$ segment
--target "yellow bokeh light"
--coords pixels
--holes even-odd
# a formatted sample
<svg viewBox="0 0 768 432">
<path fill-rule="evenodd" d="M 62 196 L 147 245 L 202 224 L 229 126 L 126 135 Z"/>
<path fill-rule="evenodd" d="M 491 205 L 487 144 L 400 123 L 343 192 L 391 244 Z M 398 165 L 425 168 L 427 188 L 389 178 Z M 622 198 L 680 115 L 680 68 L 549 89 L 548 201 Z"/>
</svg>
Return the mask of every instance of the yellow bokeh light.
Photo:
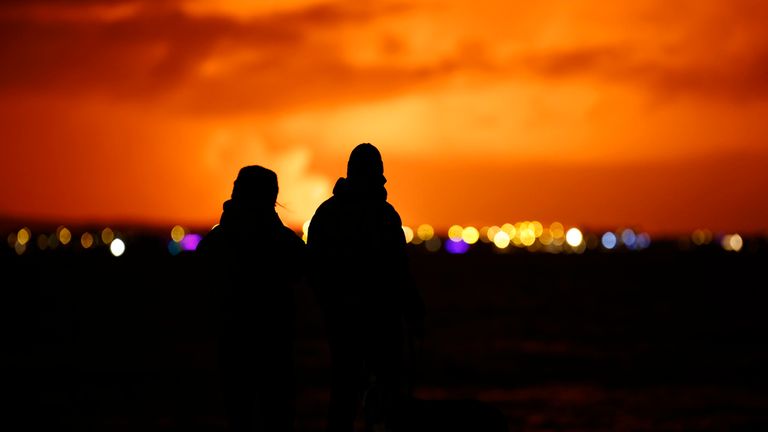
<svg viewBox="0 0 768 432">
<path fill-rule="evenodd" d="M 125 251 L 125 246 L 124 242 L 120 239 L 119 238 L 115 238 L 111 241 L 110 246 L 110 252 L 116 257 L 122 256 Z"/>
<path fill-rule="evenodd" d="M 410 227 L 406 226 L 402 226 L 403 231 L 405 236 L 406 243 L 411 243 L 414 237 L 414 233 L 412 229 Z"/>
<path fill-rule="evenodd" d="M 533 229 L 535 237 L 537 238 L 541 236 L 543 233 L 543 229 L 544 231 L 543 225 L 538 221 L 534 221 L 528 226 Z"/>
<path fill-rule="evenodd" d="M 178 243 L 182 241 L 186 234 L 184 228 L 179 225 L 175 225 L 172 229 L 171 232 L 171 236 L 172 240 Z"/>
<path fill-rule="evenodd" d="M 427 224 L 421 224 L 417 229 L 417 235 L 421 240 L 426 241 L 431 240 L 434 236 L 434 229 L 431 225 Z"/>
<path fill-rule="evenodd" d="M 565 237 L 568 244 L 572 247 L 576 248 L 582 243 L 583 239 L 583 235 L 579 229 L 574 227 L 568 230 Z"/>
<path fill-rule="evenodd" d="M 489 242 L 493 242 L 496 234 L 500 231 L 502 231 L 500 227 L 494 225 L 494 226 L 489 227 L 487 231 L 486 236 Z"/>
<path fill-rule="evenodd" d="M 491 240 L 488 236 L 489 227 L 485 226 L 484 226 L 480 228 L 479 233 L 479 240 L 483 242 L 483 243 L 487 243 L 491 241 Z"/>
<path fill-rule="evenodd" d="M 548 229 L 543 229 L 542 233 L 539 238 L 539 240 L 541 244 L 547 246 L 553 243 L 553 237 L 550 229 L 546 228 Z"/>
<path fill-rule="evenodd" d="M 22 255 L 26 250 L 26 246 L 27 245 L 16 242 L 14 246 L 14 249 L 17 255 Z"/>
<path fill-rule="evenodd" d="M 93 246 L 94 240 L 93 236 L 90 233 L 86 232 L 81 235 L 80 242 L 83 248 L 87 249 Z"/>
<path fill-rule="evenodd" d="M 64 245 L 68 245 L 71 240 L 72 236 L 70 231 L 68 228 L 64 227 L 60 227 L 58 230 L 58 238 L 60 242 Z"/>
<path fill-rule="evenodd" d="M 465 243 L 470 244 L 475 244 L 480 238 L 480 232 L 474 227 L 470 226 L 465 228 L 462 233 L 462 238 Z"/>
<path fill-rule="evenodd" d="M 458 241 L 462 239 L 463 231 L 463 227 L 459 225 L 453 225 L 449 228 L 448 232 L 448 236 L 450 239 L 454 241 Z"/>
<path fill-rule="evenodd" d="M 555 240 L 564 238 L 565 230 L 564 232 L 564 227 L 561 223 L 557 222 L 553 222 L 550 226 L 550 230 L 552 234 L 553 238 Z"/>
<path fill-rule="evenodd" d="M 501 231 L 505 232 L 510 239 L 515 238 L 517 234 L 517 228 L 513 225 L 509 223 L 504 223 L 501 228 L 500 227 Z"/>
<path fill-rule="evenodd" d="M 31 238 L 31 232 L 28 228 L 24 227 L 24 228 L 20 229 L 17 234 L 16 236 L 16 240 L 18 243 L 22 245 L 26 245 Z"/>
<path fill-rule="evenodd" d="M 7 242 L 9 246 L 10 247 L 14 247 L 17 243 L 17 235 L 14 231 L 7 236 Z"/>
<path fill-rule="evenodd" d="M 534 244 L 536 239 L 535 232 L 529 223 L 525 228 L 520 231 L 520 243 L 525 246 L 530 246 Z"/>
<path fill-rule="evenodd" d="M 504 230 L 500 230 L 495 234 L 493 242 L 495 246 L 500 249 L 504 249 L 508 247 L 510 243 L 510 237 L 507 232 L 503 231 Z"/>
<path fill-rule="evenodd" d="M 107 227 L 107 228 L 103 229 L 101 233 L 101 238 L 104 244 L 109 245 L 114 239 L 114 233 L 111 228 Z"/>
<path fill-rule="evenodd" d="M 733 234 L 729 235 L 725 235 L 720 243 L 725 250 L 730 251 L 738 252 L 742 249 L 743 245 L 743 238 L 738 234 Z"/>
</svg>

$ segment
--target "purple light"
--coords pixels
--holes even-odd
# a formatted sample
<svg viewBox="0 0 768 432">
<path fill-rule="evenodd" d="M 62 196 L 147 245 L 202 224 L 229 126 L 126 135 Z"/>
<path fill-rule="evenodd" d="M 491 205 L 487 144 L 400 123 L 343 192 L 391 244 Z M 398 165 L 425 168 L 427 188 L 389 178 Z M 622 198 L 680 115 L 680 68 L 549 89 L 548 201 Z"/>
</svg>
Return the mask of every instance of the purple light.
<svg viewBox="0 0 768 432">
<path fill-rule="evenodd" d="M 202 239 L 202 236 L 198 234 L 191 234 L 191 233 L 184 236 L 180 243 L 182 250 L 187 251 L 195 251 L 199 243 Z"/>
<path fill-rule="evenodd" d="M 469 248 L 469 244 L 466 243 L 462 240 L 455 241 L 453 240 L 448 240 L 445 244 L 445 248 L 449 253 L 454 254 L 462 254 L 467 252 Z"/>
</svg>

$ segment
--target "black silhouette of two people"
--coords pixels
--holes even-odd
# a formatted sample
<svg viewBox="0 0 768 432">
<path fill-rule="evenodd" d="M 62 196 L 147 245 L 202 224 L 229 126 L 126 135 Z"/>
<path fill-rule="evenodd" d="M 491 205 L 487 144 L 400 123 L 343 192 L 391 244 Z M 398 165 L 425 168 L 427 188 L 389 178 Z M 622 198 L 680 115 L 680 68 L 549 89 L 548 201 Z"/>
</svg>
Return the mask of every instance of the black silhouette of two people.
<svg viewBox="0 0 768 432">
<path fill-rule="evenodd" d="M 205 237 L 198 249 L 203 256 L 210 257 L 220 295 L 220 362 L 222 381 L 232 430 L 292 431 L 294 412 L 293 360 L 292 356 L 294 315 L 291 286 L 305 271 L 324 311 L 331 357 L 331 392 L 328 416 L 328 432 L 353 432 L 358 410 L 362 403 L 367 430 L 397 430 L 403 408 L 410 395 L 409 340 L 422 329 L 423 304 L 409 277 L 406 244 L 399 215 L 388 202 L 381 155 L 374 145 L 364 143 L 356 147 L 350 155 L 346 177 L 337 181 L 332 196 L 318 208 L 310 223 L 306 256 L 301 240 L 280 221 L 274 209 L 278 190 L 277 177 L 272 171 L 258 166 L 245 167 L 238 173 L 231 199 L 225 203 L 220 224 Z"/>
</svg>

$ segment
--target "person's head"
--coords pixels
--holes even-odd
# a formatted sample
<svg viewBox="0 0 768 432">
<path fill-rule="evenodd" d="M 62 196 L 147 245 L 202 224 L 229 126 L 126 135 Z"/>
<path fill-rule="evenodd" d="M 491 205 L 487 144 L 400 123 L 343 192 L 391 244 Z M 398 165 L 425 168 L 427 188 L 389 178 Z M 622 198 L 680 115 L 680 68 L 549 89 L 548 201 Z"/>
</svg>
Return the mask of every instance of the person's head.
<svg viewBox="0 0 768 432">
<path fill-rule="evenodd" d="M 370 143 L 362 143 L 355 147 L 351 153 L 347 167 L 347 178 L 354 181 L 365 183 L 382 185 L 386 183 L 386 179 L 383 174 L 384 171 L 382 158 L 378 149 Z"/>
<path fill-rule="evenodd" d="M 273 207 L 275 206 L 278 193 L 278 183 L 276 174 L 272 171 L 261 166 L 254 165 L 243 167 L 239 172 L 235 181 L 231 197 L 233 201 L 255 206 Z"/>
</svg>

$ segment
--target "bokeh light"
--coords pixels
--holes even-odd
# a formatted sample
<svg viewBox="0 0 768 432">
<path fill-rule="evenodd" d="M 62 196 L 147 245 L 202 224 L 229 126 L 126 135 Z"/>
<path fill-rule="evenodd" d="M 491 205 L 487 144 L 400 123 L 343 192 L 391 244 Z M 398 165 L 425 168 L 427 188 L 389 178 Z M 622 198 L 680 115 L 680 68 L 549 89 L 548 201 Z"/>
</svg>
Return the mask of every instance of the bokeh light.
<svg viewBox="0 0 768 432">
<path fill-rule="evenodd" d="M 458 241 L 462 239 L 463 229 L 463 227 L 459 225 L 453 225 L 449 228 L 448 233 L 449 240 Z"/>
<path fill-rule="evenodd" d="M 102 230 L 101 235 L 102 242 L 106 245 L 109 245 L 114 239 L 114 233 L 112 229 L 108 227 Z"/>
<path fill-rule="evenodd" d="M 445 248 L 448 253 L 453 254 L 463 254 L 467 252 L 469 248 L 469 244 L 460 239 L 458 240 L 449 239 L 445 244 Z"/>
<path fill-rule="evenodd" d="M 539 241 L 542 245 L 547 246 L 551 245 L 554 239 L 552 235 L 551 230 L 548 228 L 544 228 L 540 237 L 539 236 Z"/>
<path fill-rule="evenodd" d="M 48 239 L 48 237 L 44 234 L 39 234 L 37 238 L 37 246 L 39 250 L 45 250 L 47 249 L 49 244 Z"/>
<path fill-rule="evenodd" d="M 125 250 L 125 243 L 119 238 L 113 238 L 111 242 L 110 243 L 110 252 L 111 252 L 113 256 L 118 257 L 124 254 Z"/>
<path fill-rule="evenodd" d="M 15 253 L 18 255 L 22 255 L 26 250 L 26 244 L 22 244 L 18 242 L 16 242 L 14 246 Z"/>
<path fill-rule="evenodd" d="M 627 228 L 622 231 L 621 235 L 621 239 L 622 243 L 628 247 L 630 249 L 635 247 L 636 237 L 636 235 L 632 229 Z"/>
<path fill-rule="evenodd" d="M 19 244 L 24 245 L 26 245 L 31 238 L 31 234 L 32 234 L 29 228 L 23 227 L 25 228 L 20 229 L 17 234 L 16 236 L 16 240 Z"/>
<path fill-rule="evenodd" d="M 466 243 L 470 245 L 477 243 L 480 238 L 480 233 L 475 227 L 469 226 L 464 229 L 462 233 L 462 240 Z"/>
<path fill-rule="evenodd" d="M 94 240 L 93 235 L 88 232 L 86 232 L 81 235 L 80 242 L 83 248 L 88 249 L 93 246 L 94 242 Z"/>
<path fill-rule="evenodd" d="M 195 251 L 202 238 L 201 234 L 187 233 L 181 241 L 180 244 L 182 250 L 189 251 Z"/>
<path fill-rule="evenodd" d="M 495 237 L 498 232 L 502 230 L 501 229 L 500 227 L 494 225 L 494 226 L 489 227 L 487 231 L 486 236 L 489 242 L 494 242 Z"/>
<path fill-rule="evenodd" d="M 616 235 L 612 232 L 607 232 L 602 235 L 601 239 L 601 243 L 604 248 L 609 250 L 615 248 L 617 244 L 617 240 Z"/>
<path fill-rule="evenodd" d="M 417 235 L 421 241 L 427 241 L 431 240 L 434 236 L 434 229 L 431 225 L 427 224 L 421 224 L 417 229 Z"/>
<path fill-rule="evenodd" d="M 692 240 L 695 245 L 700 246 L 705 245 L 711 243 L 713 237 L 712 232 L 706 229 L 696 229 L 693 233 L 691 237 Z"/>
<path fill-rule="evenodd" d="M 428 251 L 433 252 L 438 252 L 442 245 L 440 238 L 436 236 L 432 236 L 432 237 L 425 241 L 425 246 Z"/>
<path fill-rule="evenodd" d="M 533 245 L 536 240 L 535 231 L 531 224 L 524 223 L 521 227 L 519 234 L 519 239 L 521 244 L 527 247 Z"/>
<path fill-rule="evenodd" d="M 637 234 L 636 243 L 636 248 L 639 249 L 645 249 L 649 247 L 651 243 L 651 238 L 649 234 L 647 233 L 642 233 L 638 235 Z"/>
<path fill-rule="evenodd" d="M 550 230 L 552 234 L 554 240 L 563 239 L 565 231 L 564 230 L 564 226 L 559 222 L 553 222 L 550 226 Z"/>
<path fill-rule="evenodd" d="M 507 232 L 503 231 L 504 230 L 499 230 L 494 237 L 493 241 L 495 246 L 500 249 L 504 249 L 508 247 L 510 243 L 510 237 Z"/>
<path fill-rule="evenodd" d="M 412 229 L 410 227 L 406 226 L 402 226 L 402 230 L 403 230 L 406 242 L 407 243 L 411 243 L 414 237 L 414 233 Z"/>
<path fill-rule="evenodd" d="M 179 225 L 176 225 L 172 228 L 171 233 L 171 238 L 176 242 L 181 242 L 183 239 L 186 233 L 184 228 Z"/>
<path fill-rule="evenodd" d="M 67 245 L 70 243 L 72 236 L 70 230 L 67 228 L 62 226 L 57 229 L 58 238 L 59 242 L 63 245 Z"/>
<path fill-rule="evenodd" d="M 17 243 L 17 236 L 16 232 L 12 232 L 8 234 L 7 238 L 7 242 L 9 246 L 9 247 L 13 248 Z"/>
<path fill-rule="evenodd" d="M 743 245 L 743 241 L 742 237 L 738 234 L 730 234 L 723 236 L 721 241 L 721 245 L 725 250 L 729 251 L 738 252 L 742 249 Z"/>
<path fill-rule="evenodd" d="M 583 234 L 579 229 L 574 227 L 575 228 L 570 228 L 567 232 L 565 237 L 567 242 L 571 247 L 575 248 L 582 244 L 583 238 Z"/>
<path fill-rule="evenodd" d="M 168 250 L 171 255 L 174 256 L 178 255 L 182 250 L 181 245 L 177 242 L 170 240 L 167 245 Z"/>
<path fill-rule="evenodd" d="M 529 224 L 529 228 L 532 229 L 535 237 L 538 238 L 543 234 L 544 228 L 543 230 L 543 225 L 538 221 L 533 221 Z"/>
<path fill-rule="evenodd" d="M 491 227 L 485 226 L 484 226 L 480 228 L 479 233 L 479 240 L 484 243 L 488 243 L 492 241 L 492 239 L 488 236 L 488 232 L 490 228 Z"/>
</svg>

